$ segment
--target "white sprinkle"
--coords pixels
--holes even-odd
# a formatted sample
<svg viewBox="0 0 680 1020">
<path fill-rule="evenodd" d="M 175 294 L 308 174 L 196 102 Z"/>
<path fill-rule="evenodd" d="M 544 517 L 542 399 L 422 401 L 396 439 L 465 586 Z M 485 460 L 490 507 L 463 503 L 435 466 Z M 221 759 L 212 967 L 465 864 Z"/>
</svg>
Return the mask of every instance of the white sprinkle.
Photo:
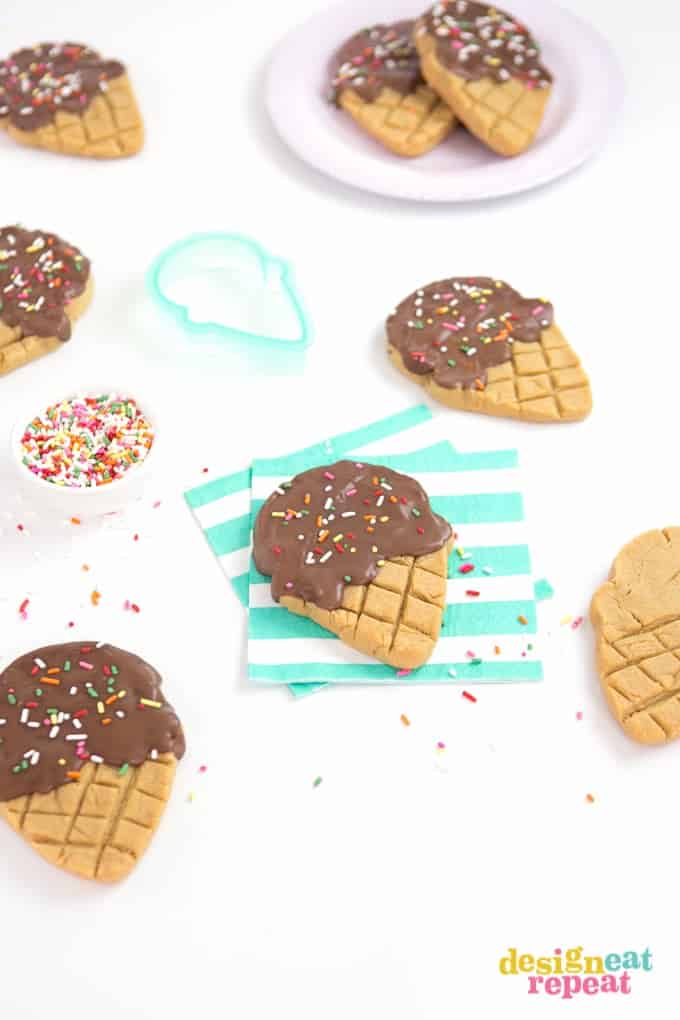
<svg viewBox="0 0 680 1020">
<path fill-rule="evenodd" d="M 34 722 L 29 722 L 26 724 L 28 728 L 40 728 L 40 723 L 36 721 L 32 721 Z"/>
<path fill-rule="evenodd" d="M 384 495 L 380 495 L 377 500 L 376 502 L 376 506 L 379 507 L 383 506 L 384 500 Z"/>
<path fill-rule="evenodd" d="M 157 749 L 153 749 L 150 754 L 150 756 L 152 760 L 156 760 L 158 757 L 158 751 Z"/>
<path fill-rule="evenodd" d="M 75 740 L 84 742 L 88 739 L 88 735 L 84 734 L 69 734 L 64 738 L 68 741 L 73 741 Z"/>
<path fill-rule="evenodd" d="M 39 658 L 34 658 L 34 662 L 39 668 L 44 669 L 46 668 L 46 664 L 43 660 Z"/>
<path fill-rule="evenodd" d="M 73 696 L 73 695 L 77 694 L 77 688 L 78 687 L 74 686 L 70 688 L 69 693 L 69 694 Z"/>
<path fill-rule="evenodd" d="M 449 676 L 454 677 L 458 676 L 457 675 L 457 670 L 456 672 L 455 668 L 452 668 L 450 669 L 449 670 Z"/>
<path fill-rule="evenodd" d="M 343 518 L 350 518 L 356 516 L 356 512 L 354 511 L 346 511 L 341 514 L 342 519 Z"/>
<path fill-rule="evenodd" d="M 320 558 L 319 563 L 324 563 L 332 556 L 332 552 L 333 551 L 329 550 Z"/>
<path fill-rule="evenodd" d="M 95 755 L 91 755 L 89 760 L 93 763 L 96 764 L 103 764 L 104 760 L 102 757 Z"/>
<path fill-rule="evenodd" d="M 80 720 L 81 719 L 73 719 L 72 722 L 74 727 L 78 729 L 82 729 L 82 724 Z"/>
<path fill-rule="evenodd" d="M 117 710 L 115 713 L 116 717 L 121 718 L 125 718 L 125 712 L 121 710 Z"/>
<path fill-rule="evenodd" d="M 28 721 L 29 715 L 29 710 L 26 708 L 24 708 L 21 713 L 20 718 L 20 724 L 24 724 Z"/>
<path fill-rule="evenodd" d="M 333 503 L 333 500 L 329 497 L 324 504 L 324 510 L 326 510 L 330 509 Z"/>
<path fill-rule="evenodd" d="M 58 735 L 60 728 L 58 725 L 52 726 L 49 732 L 49 739 L 53 739 Z"/>
</svg>

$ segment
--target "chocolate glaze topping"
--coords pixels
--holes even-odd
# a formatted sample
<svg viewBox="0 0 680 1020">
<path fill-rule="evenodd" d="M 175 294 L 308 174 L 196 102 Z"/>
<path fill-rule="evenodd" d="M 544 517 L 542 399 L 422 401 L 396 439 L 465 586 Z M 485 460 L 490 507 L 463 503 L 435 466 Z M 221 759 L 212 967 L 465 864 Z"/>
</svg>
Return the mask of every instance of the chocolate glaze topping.
<svg viewBox="0 0 680 1020">
<path fill-rule="evenodd" d="M 116 61 L 103 61 L 98 53 L 86 46 L 75 43 L 56 43 L 50 42 L 17 51 L 0 63 L 0 118 L 7 117 L 16 128 L 25 131 L 33 131 L 52 123 L 58 111 L 74 114 L 83 114 L 95 96 L 106 89 L 107 80 L 122 76 L 125 72 L 124 66 Z"/>
<path fill-rule="evenodd" d="M 375 100 L 383 88 L 391 88 L 405 95 L 413 91 L 423 81 L 420 71 L 420 61 L 412 38 L 414 23 L 411 19 L 388 25 L 378 25 L 362 30 L 349 39 L 334 56 L 331 65 L 331 101 L 337 101 L 342 90 L 350 88 L 368 102 Z"/>
<path fill-rule="evenodd" d="M 416 480 L 385 467 L 344 460 L 303 472 L 276 490 L 262 506 L 255 523 L 253 555 L 258 571 L 272 577 L 272 595 L 277 602 L 284 595 L 296 596 L 329 610 L 341 605 L 345 585 L 364 585 L 373 580 L 386 559 L 398 556 L 422 556 L 441 549 L 452 535 L 449 523 L 431 510 L 428 497 Z"/>
<path fill-rule="evenodd" d="M 523 80 L 528 88 L 547 88 L 552 81 L 552 75 L 539 61 L 540 48 L 525 26 L 511 15 L 494 6 L 469 0 L 439 0 L 425 15 L 418 30 L 431 34 L 437 41 L 437 57 L 442 64 L 461 77 L 472 80 L 490 77 L 502 82 L 515 78 Z"/>
<path fill-rule="evenodd" d="M 22 336 L 55 336 L 65 342 L 71 337 L 71 323 L 64 309 L 75 298 L 85 291 L 90 272 L 90 263 L 77 248 L 64 241 L 56 235 L 41 231 L 28 230 L 18 226 L 0 227 L 0 320 L 11 328 L 20 327 Z"/>
<path fill-rule="evenodd" d="M 506 283 L 481 276 L 439 281 L 418 290 L 401 303 L 388 319 L 386 325 L 389 344 L 398 351 L 407 370 L 416 375 L 432 374 L 435 382 L 445 388 L 483 388 L 487 381 L 488 368 L 511 360 L 513 341 L 538 342 L 542 331 L 553 323 L 553 305 L 541 299 L 524 298 Z"/>
<path fill-rule="evenodd" d="M 81 767 L 89 762 L 119 767 L 142 764 L 146 759 L 168 751 L 179 760 L 186 749 L 181 723 L 161 692 L 161 678 L 154 668 L 135 655 L 106 644 L 98 646 L 93 642 L 73 642 L 42 648 L 19 657 L 0 676 L 0 802 L 26 794 L 44 793 L 76 780 Z"/>
</svg>

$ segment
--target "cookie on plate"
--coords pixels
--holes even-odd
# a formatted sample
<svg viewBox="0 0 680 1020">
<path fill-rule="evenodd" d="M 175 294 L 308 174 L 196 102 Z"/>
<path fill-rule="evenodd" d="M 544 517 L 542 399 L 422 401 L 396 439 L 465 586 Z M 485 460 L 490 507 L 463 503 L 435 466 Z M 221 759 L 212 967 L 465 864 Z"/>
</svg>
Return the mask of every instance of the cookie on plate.
<svg viewBox="0 0 680 1020">
<path fill-rule="evenodd" d="M 439 281 L 419 289 L 399 304 L 386 323 L 389 357 L 398 370 L 425 388 L 432 397 L 450 407 L 537 422 L 561 422 L 581 420 L 591 412 L 592 400 L 589 382 L 579 360 L 554 322 L 552 305 L 543 299 L 524 298 L 506 283 L 486 277 L 460 277 Z"/>
<path fill-rule="evenodd" d="M 16 225 L 0 228 L 0 377 L 58 348 L 71 337 L 71 325 L 89 305 L 93 289 L 89 260 L 77 248 L 50 232 L 31 230 Z"/>
<path fill-rule="evenodd" d="M 494 6 L 472 0 L 438 0 L 416 24 L 415 39 L 424 78 L 470 131 L 496 153 L 507 157 L 523 153 L 532 143 L 541 124 L 552 89 L 552 74 L 541 64 L 539 45 L 522 23 L 513 16 Z"/>
<path fill-rule="evenodd" d="M 382 466 L 345 460 L 301 473 L 273 493 L 260 509 L 254 528 L 253 555 L 258 571 L 272 577 L 272 597 L 293 613 L 311 618 L 350 646 L 398 669 L 417 669 L 429 659 L 439 636 L 446 600 L 448 554 L 453 544 L 451 524 L 431 510 L 427 495 L 415 479 Z"/>
<path fill-rule="evenodd" d="M 0 814 L 44 859 L 77 876 L 105 882 L 119 881 L 131 872 L 153 837 L 171 793 L 177 761 L 184 755 L 185 745 L 181 723 L 162 693 L 159 673 L 139 657 L 107 644 L 73 642 L 43 648 L 21 656 L 0 674 Z"/>
<path fill-rule="evenodd" d="M 22 144 L 59 153 L 100 158 L 113 158 L 135 154 L 143 146 L 144 134 L 141 115 L 124 65 L 117 61 L 102 60 L 99 53 L 82 44 L 49 42 L 18 50 L 0 63 L 0 128 L 4 128 L 13 139 Z"/>
<path fill-rule="evenodd" d="M 424 81 L 420 69 L 420 62 L 412 37 L 414 21 L 401 21 L 391 25 L 378 25 L 362 30 L 350 38 L 334 56 L 331 68 L 331 98 L 357 122 L 361 128 L 395 154 L 406 157 L 420 156 L 434 148 L 448 136 L 457 124 L 452 111 Z"/>
<path fill-rule="evenodd" d="M 680 526 L 645 532 L 623 547 L 614 561 L 608 581 L 596 591 L 591 604 L 591 618 L 595 629 L 597 665 L 603 690 L 612 713 L 628 736 L 643 744 L 661 744 L 680 738 Z"/>
</svg>

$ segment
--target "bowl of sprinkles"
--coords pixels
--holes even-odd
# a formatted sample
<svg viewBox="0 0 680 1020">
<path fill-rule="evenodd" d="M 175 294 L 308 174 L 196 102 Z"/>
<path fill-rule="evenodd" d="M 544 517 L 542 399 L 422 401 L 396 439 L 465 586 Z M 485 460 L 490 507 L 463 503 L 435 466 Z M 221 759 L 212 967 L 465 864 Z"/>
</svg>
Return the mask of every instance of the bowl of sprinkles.
<svg viewBox="0 0 680 1020">
<path fill-rule="evenodd" d="M 157 443 L 155 425 L 146 410 L 125 390 L 91 389 L 85 393 L 67 397 L 46 406 L 29 420 L 23 419 L 15 427 L 12 438 L 13 453 L 24 486 L 51 506 L 72 514 L 76 507 L 84 512 L 103 513 L 121 509 L 129 499 L 138 497 L 149 476 L 149 464 L 154 461 Z"/>
</svg>

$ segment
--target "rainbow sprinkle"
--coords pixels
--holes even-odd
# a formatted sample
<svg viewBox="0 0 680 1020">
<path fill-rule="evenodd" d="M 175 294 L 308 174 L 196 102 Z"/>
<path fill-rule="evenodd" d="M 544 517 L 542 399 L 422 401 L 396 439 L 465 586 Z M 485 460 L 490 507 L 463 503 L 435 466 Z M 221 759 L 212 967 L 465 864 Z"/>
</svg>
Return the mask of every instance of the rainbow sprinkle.
<svg viewBox="0 0 680 1020">
<path fill-rule="evenodd" d="M 145 460 L 154 442 L 154 429 L 132 399 L 112 394 L 67 399 L 49 407 L 26 426 L 21 440 L 22 460 L 27 469 L 44 481 L 67 488 L 90 488 L 108 484 L 121 478 L 131 468 Z"/>
</svg>

